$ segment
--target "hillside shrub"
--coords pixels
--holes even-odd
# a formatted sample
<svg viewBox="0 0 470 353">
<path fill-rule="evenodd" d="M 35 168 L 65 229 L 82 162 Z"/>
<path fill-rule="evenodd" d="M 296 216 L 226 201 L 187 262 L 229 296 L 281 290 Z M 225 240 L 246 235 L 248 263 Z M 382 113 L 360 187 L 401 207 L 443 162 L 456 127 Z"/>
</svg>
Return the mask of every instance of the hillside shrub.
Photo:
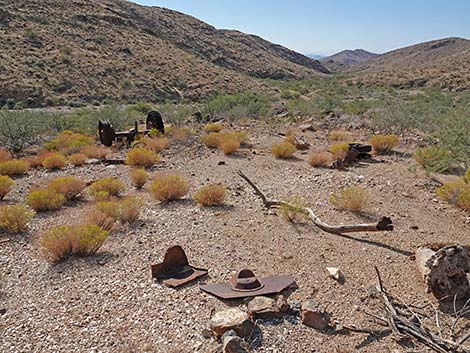
<svg viewBox="0 0 470 353">
<path fill-rule="evenodd" d="M 90 185 L 89 190 L 92 196 L 96 198 L 96 196 L 104 196 L 104 194 L 108 196 L 118 196 L 125 188 L 124 184 L 120 180 L 116 178 L 111 177 L 107 177 L 102 179 L 95 182 Z"/>
<path fill-rule="evenodd" d="M 150 167 L 154 165 L 159 161 L 160 157 L 157 153 L 144 148 L 134 148 L 127 153 L 125 161 L 125 164 L 136 167 Z"/>
<path fill-rule="evenodd" d="M 61 208 L 64 204 L 65 200 L 65 195 L 60 194 L 53 190 L 45 188 L 46 189 L 37 189 L 30 192 L 26 198 L 26 202 L 31 208 L 37 212 L 45 212 L 57 210 Z"/>
<path fill-rule="evenodd" d="M 342 143 L 334 144 L 329 147 L 328 150 L 329 152 L 333 154 L 334 158 L 338 159 L 342 159 L 343 158 L 347 155 L 349 148 L 349 143 L 345 142 Z"/>
<path fill-rule="evenodd" d="M 44 158 L 43 163 L 42 163 L 45 168 L 49 170 L 54 170 L 61 169 L 65 167 L 67 163 L 67 158 L 63 155 L 59 153 L 51 153 Z"/>
<path fill-rule="evenodd" d="M 94 255 L 101 247 L 107 239 L 109 232 L 102 229 L 96 225 L 92 224 L 83 224 L 85 225 L 73 226 L 62 226 L 49 229 L 42 236 L 40 242 L 41 250 L 44 256 L 49 260 L 53 262 L 57 262 L 71 255 L 84 256 Z"/>
<path fill-rule="evenodd" d="M 240 147 L 240 140 L 236 137 L 224 135 L 225 136 L 222 136 L 219 142 L 218 148 L 226 155 L 230 155 L 236 152 Z"/>
<path fill-rule="evenodd" d="M 276 158 L 281 159 L 287 159 L 292 157 L 296 151 L 296 147 L 292 144 L 289 142 L 284 141 L 284 142 L 279 143 L 272 146 L 272 153 Z"/>
<path fill-rule="evenodd" d="M 1 162 L 0 165 L 0 175 L 7 175 L 11 176 L 22 175 L 26 173 L 29 169 L 30 167 L 29 163 L 23 160 L 8 160 L 10 161 Z"/>
<path fill-rule="evenodd" d="M 68 130 L 64 130 L 58 134 L 55 138 L 45 143 L 44 147 L 50 150 L 59 151 L 64 154 L 67 155 L 78 153 L 85 147 L 93 144 L 93 138 L 87 135 L 86 135 Z"/>
<path fill-rule="evenodd" d="M 222 134 L 213 132 L 214 133 L 211 133 L 202 137 L 202 141 L 205 146 L 209 148 L 218 148 L 221 139 L 221 135 Z"/>
<path fill-rule="evenodd" d="M 76 153 L 69 156 L 68 157 L 68 161 L 74 166 L 83 166 L 86 162 L 88 158 L 87 155 L 86 155 L 82 153 Z"/>
<path fill-rule="evenodd" d="M 173 140 L 178 141 L 182 141 L 186 140 L 190 135 L 191 137 L 191 130 L 187 128 L 182 128 L 171 126 L 165 129 L 165 134 L 166 136 L 170 136 Z"/>
<path fill-rule="evenodd" d="M 376 135 L 372 136 L 369 140 L 369 143 L 372 147 L 375 153 L 380 154 L 382 154 L 390 152 L 394 147 L 398 145 L 399 139 L 400 138 L 396 135 L 391 134 L 393 135 Z"/>
<path fill-rule="evenodd" d="M 31 168 L 36 168 L 43 167 L 43 163 L 45 159 L 53 153 L 55 153 L 47 150 L 40 150 L 36 155 L 30 156 L 26 158 L 26 159 L 29 164 Z"/>
<path fill-rule="evenodd" d="M 134 221 L 138 219 L 140 214 L 141 209 L 144 203 L 142 199 L 135 197 L 130 196 L 121 200 L 119 204 L 119 220 L 123 223 L 129 223 Z"/>
<path fill-rule="evenodd" d="M 76 177 L 72 176 L 65 176 L 67 177 L 62 177 L 54 179 L 47 184 L 48 188 L 56 192 L 56 193 L 64 195 L 66 200 L 73 200 L 77 198 L 80 194 L 86 187 L 86 183 L 82 180 Z"/>
<path fill-rule="evenodd" d="M 328 167 L 331 163 L 333 159 L 331 153 L 324 151 L 316 151 L 309 154 L 308 159 L 309 164 L 313 167 Z"/>
<path fill-rule="evenodd" d="M 230 94 L 217 94 L 209 98 L 202 110 L 202 116 L 220 116 L 229 118 L 233 120 L 242 118 L 243 117 L 254 118 L 267 117 L 272 110 L 270 100 L 265 96 L 259 95 L 249 92 L 244 93 Z"/>
<path fill-rule="evenodd" d="M 204 126 L 204 130 L 206 133 L 210 133 L 215 132 L 215 133 L 219 132 L 223 130 L 223 125 L 219 123 L 209 123 Z"/>
<path fill-rule="evenodd" d="M 149 173 L 143 169 L 141 168 L 134 168 L 136 169 L 132 169 L 130 173 L 132 185 L 136 187 L 138 189 L 140 189 L 145 185 L 149 178 Z"/>
<path fill-rule="evenodd" d="M 0 200 L 3 200 L 6 195 L 10 192 L 15 183 L 14 182 L 10 177 L 6 176 L 0 175 Z"/>
<path fill-rule="evenodd" d="M 189 190 L 188 184 L 185 178 L 181 176 L 172 174 L 160 174 L 152 182 L 150 187 L 150 191 L 153 197 L 157 200 L 163 202 L 168 202 L 174 200 L 180 199 L 186 195 Z"/>
<path fill-rule="evenodd" d="M 350 142 L 352 139 L 352 135 L 350 132 L 343 130 L 334 130 L 330 132 L 329 136 L 329 140 L 332 141 L 339 142 L 343 141 Z"/>
<path fill-rule="evenodd" d="M 157 137 L 155 138 L 145 137 L 138 141 L 138 143 L 143 145 L 145 148 L 154 152 L 158 153 L 169 147 L 170 141 L 169 139 L 165 137 Z"/>
<path fill-rule="evenodd" d="M 452 159 L 450 154 L 448 150 L 442 148 L 436 145 L 431 146 L 417 149 L 414 154 L 413 157 L 417 163 L 423 167 L 426 171 L 431 172 L 444 172 L 449 171 L 452 167 Z"/>
<path fill-rule="evenodd" d="M 204 206 L 211 206 L 222 205 L 224 202 L 226 191 L 225 187 L 219 184 L 210 184 L 203 187 L 196 192 L 193 196 L 193 200 L 198 204 Z"/>
<path fill-rule="evenodd" d="M 99 159 L 103 159 L 112 152 L 110 148 L 102 146 L 91 145 L 87 145 L 89 146 L 86 146 L 81 149 L 81 153 L 85 155 L 86 157 L 90 158 Z"/>
<path fill-rule="evenodd" d="M 15 234 L 25 232 L 28 228 L 28 224 L 33 219 L 34 213 L 26 206 L 16 204 L 18 205 L 10 205 L 0 206 L 0 230 L 7 233 L 11 234 Z"/>
<path fill-rule="evenodd" d="M 339 190 L 337 193 L 331 194 L 330 199 L 330 203 L 337 208 L 347 210 L 354 212 L 360 212 L 367 208 L 369 204 L 370 198 L 369 193 L 365 189 L 358 187 L 351 187 Z"/>
<path fill-rule="evenodd" d="M 12 159 L 12 156 L 10 152 L 5 148 L 0 148 L 0 163 L 3 162 L 8 161 Z"/>
<path fill-rule="evenodd" d="M 436 189 L 436 195 L 449 203 L 457 206 L 465 210 L 470 210 L 470 171 L 467 171 L 463 177 L 456 180 L 444 183 L 442 186 Z"/>
</svg>

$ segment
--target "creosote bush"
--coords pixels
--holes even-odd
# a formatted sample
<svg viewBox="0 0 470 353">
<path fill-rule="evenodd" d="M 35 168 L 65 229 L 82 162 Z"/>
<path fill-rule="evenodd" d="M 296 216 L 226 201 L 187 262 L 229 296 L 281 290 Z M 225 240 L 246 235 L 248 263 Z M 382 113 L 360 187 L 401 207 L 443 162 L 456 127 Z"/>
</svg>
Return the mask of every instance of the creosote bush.
<svg viewBox="0 0 470 353">
<path fill-rule="evenodd" d="M 26 206 L 16 204 L 18 205 L 12 205 L 0 206 L 0 230 L 7 233 L 11 234 L 15 234 L 25 232 L 28 228 L 28 223 L 32 220 L 34 213 Z"/>
<path fill-rule="evenodd" d="M 365 189 L 358 187 L 350 187 L 342 189 L 335 193 L 330 196 L 330 203 L 334 206 L 339 209 L 349 210 L 353 212 L 360 212 L 367 208 L 369 204 L 370 199 L 369 194 Z"/>
<path fill-rule="evenodd" d="M 276 158 L 281 159 L 287 159 L 292 157 L 296 151 L 296 148 L 292 143 L 285 141 L 280 143 L 272 145 L 272 153 Z"/>
<path fill-rule="evenodd" d="M 331 163 L 333 158 L 331 153 L 324 151 L 317 151 L 310 153 L 308 159 L 309 164 L 313 167 L 328 167 Z"/>
<path fill-rule="evenodd" d="M 128 152 L 125 160 L 125 164 L 128 165 L 138 167 L 150 167 L 156 164 L 160 160 L 160 156 L 156 153 L 147 149 L 138 147 L 139 148 L 134 148 Z"/>
<path fill-rule="evenodd" d="M 63 205 L 65 201 L 65 196 L 51 189 L 40 189 L 32 190 L 26 198 L 26 203 L 33 209 L 37 212 L 45 212 L 52 211 L 60 209 Z"/>
<path fill-rule="evenodd" d="M 85 155 L 86 157 L 90 158 L 99 159 L 103 159 L 109 154 L 112 152 L 110 148 L 102 146 L 91 145 L 87 145 L 89 146 L 86 146 L 81 149 L 81 153 Z"/>
<path fill-rule="evenodd" d="M 107 177 L 97 181 L 90 185 L 89 190 L 92 196 L 96 198 L 102 196 L 100 197 L 107 196 L 105 197 L 114 196 L 118 196 L 125 188 L 124 184 L 118 179 L 111 177 Z"/>
<path fill-rule="evenodd" d="M 9 193 L 14 185 L 15 184 L 13 180 L 7 176 L 0 176 L 0 200 L 3 200 L 5 196 Z"/>
<path fill-rule="evenodd" d="M 87 159 L 88 159 L 87 155 L 86 155 L 82 153 L 75 153 L 69 156 L 68 155 L 68 160 L 72 165 L 77 166 L 81 166 L 85 164 Z"/>
<path fill-rule="evenodd" d="M 372 147 L 375 153 L 380 154 L 387 153 L 391 151 L 394 147 L 398 145 L 399 139 L 400 138 L 396 135 L 391 134 L 393 135 L 376 135 L 372 136 L 369 140 L 369 143 Z"/>
<path fill-rule="evenodd" d="M 46 169 L 51 170 L 61 169 L 64 168 L 67 163 L 67 158 L 63 155 L 59 153 L 51 153 L 45 158 L 44 159 L 42 164 Z"/>
<path fill-rule="evenodd" d="M 0 163 L 3 162 L 8 161 L 12 159 L 12 156 L 10 152 L 5 148 L 0 148 Z"/>
<path fill-rule="evenodd" d="M 340 143 L 331 145 L 328 149 L 328 151 L 332 153 L 336 159 L 340 159 L 344 158 L 347 154 L 349 149 L 349 143 L 345 142 L 344 143 Z"/>
<path fill-rule="evenodd" d="M 150 191 L 153 197 L 157 200 L 163 202 L 168 202 L 174 200 L 180 199 L 187 194 L 189 189 L 188 184 L 185 178 L 181 176 L 172 174 L 160 174 L 155 178 L 151 184 Z"/>
<path fill-rule="evenodd" d="M 449 151 L 438 146 L 434 145 L 433 146 L 421 148 L 417 149 L 414 154 L 413 157 L 417 163 L 421 165 L 426 171 L 431 172 L 444 172 L 450 170 L 452 167 L 452 159 Z"/>
<path fill-rule="evenodd" d="M 211 206 L 222 205 L 225 199 L 226 191 L 225 187 L 219 184 L 210 184 L 203 187 L 196 192 L 193 196 L 193 200 L 198 204 L 204 206 Z"/>
<path fill-rule="evenodd" d="M 225 135 L 226 136 L 222 136 L 219 142 L 218 148 L 226 155 L 228 155 L 232 154 L 237 151 L 240 147 L 240 143 L 239 139 L 233 136 L 229 136 Z"/>
<path fill-rule="evenodd" d="M 53 180 L 48 183 L 48 188 L 56 192 L 56 193 L 64 195 L 66 200 L 72 200 L 76 199 L 85 188 L 87 184 L 82 180 L 76 177 L 72 176 L 63 177 L 57 178 Z"/>
<path fill-rule="evenodd" d="M 145 185 L 149 178 L 149 174 L 145 169 L 139 168 L 134 168 L 136 169 L 132 169 L 130 173 L 132 185 L 136 187 L 138 189 L 140 189 Z"/>
<path fill-rule="evenodd" d="M 93 224 L 83 224 L 85 225 L 71 226 L 62 226 L 49 229 L 42 236 L 40 242 L 41 250 L 44 256 L 49 260 L 53 262 L 57 262 L 70 255 L 87 256 L 94 254 L 98 251 L 108 237 L 109 232 Z"/>
<path fill-rule="evenodd" d="M 343 130 L 334 130 L 330 132 L 329 136 L 329 140 L 332 141 L 338 142 L 343 141 L 351 141 L 352 137 L 352 135 L 350 132 Z"/>
<path fill-rule="evenodd" d="M 209 123 L 204 126 L 204 130 L 206 133 L 219 132 L 223 130 L 223 125 L 219 123 Z"/>
<path fill-rule="evenodd" d="M 0 175 L 22 175 L 26 173 L 29 169 L 30 167 L 29 163 L 23 160 L 8 160 L 10 161 L 1 162 L 0 165 Z"/>
</svg>

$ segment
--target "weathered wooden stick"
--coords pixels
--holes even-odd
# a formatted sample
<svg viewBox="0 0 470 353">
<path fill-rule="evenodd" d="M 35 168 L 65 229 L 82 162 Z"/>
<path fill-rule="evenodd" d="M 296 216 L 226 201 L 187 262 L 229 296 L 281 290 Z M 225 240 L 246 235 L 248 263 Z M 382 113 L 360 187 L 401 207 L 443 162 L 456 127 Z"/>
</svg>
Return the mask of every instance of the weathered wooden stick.
<svg viewBox="0 0 470 353">
<path fill-rule="evenodd" d="M 324 222 L 317 216 L 315 214 L 312 209 L 307 207 L 301 208 L 282 201 L 274 200 L 269 200 L 251 180 L 241 171 L 239 171 L 239 175 L 253 188 L 255 192 L 261 199 L 265 207 L 270 208 L 286 207 L 307 215 L 315 225 L 326 232 L 334 234 L 339 234 L 355 232 L 378 231 L 389 231 L 393 230 L 392 220 L 387 217 L 383 217 L 379 222 L 371 224 L 363 224 L 341 225 L 338 226 L 330 225 Z"/>
</svg>

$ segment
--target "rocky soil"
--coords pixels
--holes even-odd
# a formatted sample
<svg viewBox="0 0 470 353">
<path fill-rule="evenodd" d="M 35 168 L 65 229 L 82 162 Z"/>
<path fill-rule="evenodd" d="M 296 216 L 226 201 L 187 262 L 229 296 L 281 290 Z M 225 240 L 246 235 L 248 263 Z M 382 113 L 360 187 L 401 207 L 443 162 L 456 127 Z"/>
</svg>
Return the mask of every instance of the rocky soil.
<svg viewBox="0 0 470 353">
<path fill-rule="evenodd" d="M 152 171 L 166 170 L 177 171 L 189 179 L 192 192 L 209 182 L 224 183 L 229 191 L 225 207 L 199 208 L 189 197 L 178 202 L 161 204 L 153 200 L 146 189 L 137 193 L 131 186 L 128 166 L 92 165 L 55 172 L 33 171 L 17 181 L 17 187 L 2 203 L 21 202 L 32 186 L 57 176 L 74 174 L 91 181 L 106 176 L 117 176 L 127 183 L 127 193 L 140 195 L 146 201 L 141 220 L 112 234 L 96 256 L 85 258 L 70 258 L 57 265 L 51 265 L 40 256 L 37 241 L 42 231 L 52 226 L 83 221 L 84 212 L 90 205 L 86 198 L 61 210 L 35 217 L 29 233 L 15 236 L 0 235 L 0 352 L 216 352 L 221 346 L 213 338 L 204 338 L 212 313 L 234 306 L 244 306 L 244 301 L 224 302 L 200 291 L 196 282 L 177 290 L 163 287 L 151 279 L 150 265 L 161 261 L 167 247 L 181 244 L 193 265 L 209 269 L 208 283 L 228 281 L 233 271 L 250 267 L 258 276 L 293 275 L 299 287 L 287 298 L 291 304 L 312 299 L 326 307 L 333 320 L 347 326 L 379 328 L 363 310 L 377 313 L 378 307 L 370 288 L 377 283 L 374 266 L 379 267 L 385 287 L 408 303 L 423 302 L 434 298 L 424 293 L 424 286 L 410 257 L 419 245 L 432 242 L 468 243 L 470 232 L 470 215 L 435 198 L 433 191 L 436 185 L 421 171 L 415 171 L 415 163 L 407 154 L 412 146 L 400 146 L 395 154 L 376 158 L 376 163 L 364 163 L 344 171 L 311 168 L 306 161 L 306 153 L 297 152 L 294 160 L 276 160 L 270 153 L 270 146 L 280 139 L 274 135 L 288 127 L 262 123 L 248 123 L 236 127 L 250 132 L 251 145 L 228 157 L 206 148 L 195 137 L 184 143 L 175 143 L 163 153 L 163 161 Z M 427 352 L 426 348 L 415 341 L 397 341 L 390 335 L 375 337 L 357 333 L 336 333 L 332 330 L 319 331 L 301 324 L 299 316 L 291 313 L 280 319 L 258 320 L 259 330 L 250 341 L 255 352 Z M 338 236 L 326 233 L 307 222 L 296 224 L 289 223 L 274 211 L 266 210 L 247 184 L 236 174 L 241 169 L 269 196 L 280 199 L 298 196 L 306 200 L 323 220 L 333 224 L 352 222 L 372 222 L 383 215 L 391 216 L 395 225 L 395 231 Z M 370 191 L 372 199 L 368 213 L 357 215 L 334 209 L 328 202 L 330 194 L 342 186 L 360 185 Z M 327 146 L 326 131 L 301 134 L 315 147 Z M 346 279 L 342 284 L 328 277 L 327 267 L 338 267 Z M 450 314 L 441 313 L 443 325 L 451 321 Z M 357 130 L 357 138 L 366 137 L 366 132 Z M 467 318 L 460 325 L 470 325 Z"/>
</svg>

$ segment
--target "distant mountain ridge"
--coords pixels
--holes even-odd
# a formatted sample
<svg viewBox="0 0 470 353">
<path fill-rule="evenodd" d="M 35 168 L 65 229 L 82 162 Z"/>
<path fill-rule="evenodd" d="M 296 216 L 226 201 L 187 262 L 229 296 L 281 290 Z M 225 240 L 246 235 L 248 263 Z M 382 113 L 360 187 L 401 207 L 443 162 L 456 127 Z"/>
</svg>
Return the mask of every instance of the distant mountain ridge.
<svg viewBox="0 0 470 353">
<path fill-rule="evenodd" d="M 352 66 L 362 63 L 368 60 L 379 56 L 379 54 L 369 52 L 363 49 L 357 49 L 353 50 L 344 50 L 342 51 L 327 57 L 321 58 L 320 61 L 325 67 L 334 72 L 339 71 L 343 71 L 347 70 Z"/>
</svg>

